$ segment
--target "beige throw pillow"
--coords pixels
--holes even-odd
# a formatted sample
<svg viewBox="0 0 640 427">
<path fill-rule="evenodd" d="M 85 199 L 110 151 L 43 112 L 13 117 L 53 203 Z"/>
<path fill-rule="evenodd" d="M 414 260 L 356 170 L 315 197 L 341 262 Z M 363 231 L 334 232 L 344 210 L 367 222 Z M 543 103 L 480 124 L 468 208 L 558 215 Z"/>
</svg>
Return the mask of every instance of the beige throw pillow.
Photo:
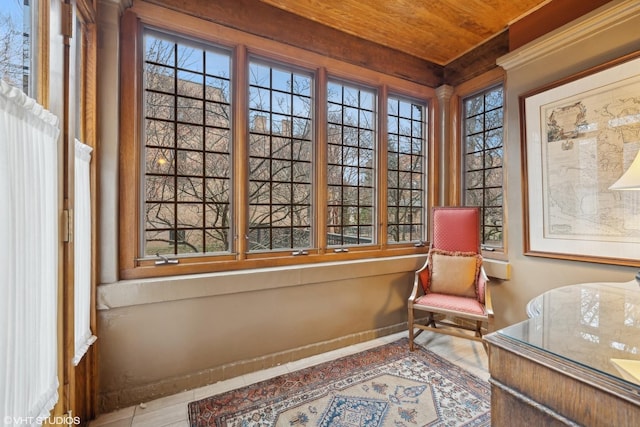
<svg viewBox="0 0 640 427">
<path fill-rule="evenodd" d="M 439 293 L 477 298 L 476 278 L 480 269 L 482 258 L 479 254 L 433 250 L 430 252 L 430 292 Z"/>
</svg>

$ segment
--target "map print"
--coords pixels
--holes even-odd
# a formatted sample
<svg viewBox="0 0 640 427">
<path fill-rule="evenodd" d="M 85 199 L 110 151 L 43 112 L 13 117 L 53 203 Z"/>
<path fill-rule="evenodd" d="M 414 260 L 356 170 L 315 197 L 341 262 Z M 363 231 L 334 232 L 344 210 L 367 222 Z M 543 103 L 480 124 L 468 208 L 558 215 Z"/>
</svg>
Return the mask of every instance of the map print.
<svg viewBox="0 0 640 427">
<path fill-rule="evenodd" d="M 640 147 L 640 81 L 629 90 L 628 82 L 624 88 L 606 87 L 583 94 L 579 97 L 541 106 L 541 121 L 544 133 L 542 137 L 543 175 L 544 230 L 545 238 L 580 239 L 619 242 L 640 242 L 640 191 L 613 191 L 608 189 L 624 172 L 634 159 Z"/>
</svg>

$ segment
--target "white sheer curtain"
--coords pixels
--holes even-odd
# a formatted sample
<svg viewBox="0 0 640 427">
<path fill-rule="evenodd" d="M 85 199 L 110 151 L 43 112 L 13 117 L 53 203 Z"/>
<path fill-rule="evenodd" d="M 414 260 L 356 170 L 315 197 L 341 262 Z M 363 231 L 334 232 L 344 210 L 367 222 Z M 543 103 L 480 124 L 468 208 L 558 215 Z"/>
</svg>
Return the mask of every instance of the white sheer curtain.
<svg viewBox="0 0 640 427">
<path fill-rule="evenodd" d="M 58 158 L 57 139 L 59 132 L 57 118 L 19 90 L 0 80 L 0 234 L 2 241 L 0 248 L 0 409 L 0 419 L 7 424 L 28 424 L 25 417 L 47 417 L 58 399 L 57 352 L 58 217 Z M 9 423 L 7 417 L 15 417 Z"/>
<path fill-rule="evenodd" d="M 74 207 L 74 325 L 75 345 L 73 362 L 76 366 L 96 338 L 91 332 L 90 325 L 91 277 L 91 220 L 90 165 L 92 148 L 75 139 L 75 150 L 74 185 L 75 190 Z"/>
</svg>

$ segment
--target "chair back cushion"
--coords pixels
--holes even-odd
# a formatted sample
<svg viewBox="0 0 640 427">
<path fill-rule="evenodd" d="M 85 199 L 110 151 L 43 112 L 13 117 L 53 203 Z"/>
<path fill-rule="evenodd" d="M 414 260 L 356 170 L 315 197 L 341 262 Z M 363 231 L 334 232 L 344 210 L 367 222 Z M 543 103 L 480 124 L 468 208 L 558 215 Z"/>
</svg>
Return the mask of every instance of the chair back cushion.
<svg viewBox="0 0 640 427">
<path fill-rule="evenodd" d="M 481 255 L 473 252 L 454 252 L 432 249 L 429 254 L 430 274 L 428 292 L 468 297 L 478 299 L 477 279 L 480 272 L 482 261 Z"/>
<path fill-rule="evenodd" d="M 448 251 L 469 252 L 480 253 L 480 208 L 476 207 L 434 207 L 432 211 L 432 247 L 438 249 Z"/>
</svg>

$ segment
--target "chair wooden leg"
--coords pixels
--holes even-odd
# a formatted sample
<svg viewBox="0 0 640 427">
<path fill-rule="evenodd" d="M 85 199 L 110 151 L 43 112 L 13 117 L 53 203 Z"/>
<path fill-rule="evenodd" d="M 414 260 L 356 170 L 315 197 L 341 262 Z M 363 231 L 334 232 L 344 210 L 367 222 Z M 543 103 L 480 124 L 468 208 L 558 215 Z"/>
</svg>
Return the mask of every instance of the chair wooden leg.
<svg viewBox="0 0 640 427">
<path fill-rule="evenodd" d="M 429 315 L 427 325 L 428 326 L 435 328 L 436 328 L 436 325 L 435 320 L 433 314 L 434 313 L 429 313 Z"/>
<path fill-rule="evenodd" d="M 408 320 L 409 342 L 409 349 L 410 351 L 414 351 L 414 325 L 413 327 L 414 321 L 414 315 L 412 307 L 409 307 L 408 312 Z"/>
<path fill-rule="evenodd" d="M 476 323 L 476 327 L 475 336 L 478 337 L 482 337 L 482 330 L 481 332 L 482 325 L 482 321 L 477 321 Z"/>
</svg>

